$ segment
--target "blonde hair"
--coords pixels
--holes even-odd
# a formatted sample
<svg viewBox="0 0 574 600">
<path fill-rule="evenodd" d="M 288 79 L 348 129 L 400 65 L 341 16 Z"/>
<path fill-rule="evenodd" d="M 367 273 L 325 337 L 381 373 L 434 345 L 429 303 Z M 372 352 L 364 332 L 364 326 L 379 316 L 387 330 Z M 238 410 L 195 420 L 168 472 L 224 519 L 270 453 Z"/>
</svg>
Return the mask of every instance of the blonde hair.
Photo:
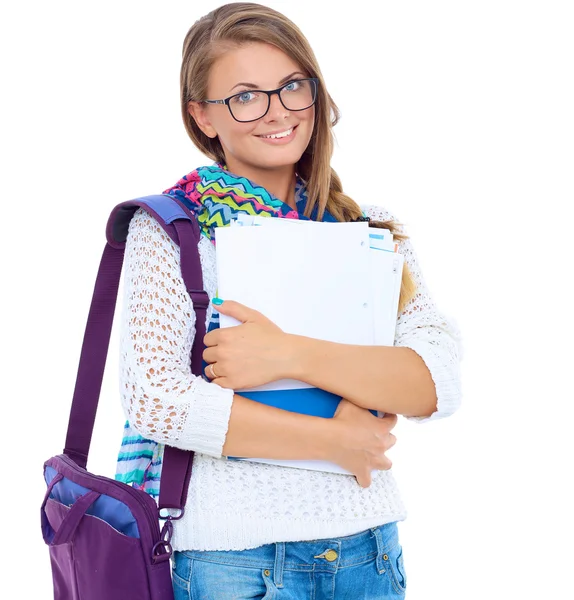
<svg viewBox="0 0 574 600">
<path fill-rule="evenodd" d="M 188 102 L 206 99 L 208 78 L 212 64 L 223 54 L 244 44 L 255 42 L 273 45 L 292 58 L 309 76 L 318 78 L 319 82 L 315 107 L 315 120 L 313 134 L 307 147 L 296 166 L 297 173 L 306 182 L 308 199 L 304 215 L 309 217 L 317 204 L 317 220 L 321 220 L 326 209 L 339 221 L 351 221 L 363 216 L 361 208 L 354 200 L 344 193 L 340 179 L 330 164 L 334 146 L 332 129 L 340 119 L 340 111 L 327 91 L 317 60 L 307 40 L 298 27 L 278 11 L 256 3 L 240 2 L 222 5 L 196 21 L 189 30 L 184 38 L 180 79 L 180 92 L 182 116 L 187 133 L 196 147 L 212 160 L 225 164 L 226 158 L 218 137 L 211 138 L 203 133 L 188 110 Z M 405 261 L 404 265 L 398 313 L 400 314 L 416 293 L 416 284 Z M 409 237 L 401 232 L 401 223 L 391 221 L 370 221 L 369 226 L 389 229 L 396 240 L 405 240 Z"/>
</svg>

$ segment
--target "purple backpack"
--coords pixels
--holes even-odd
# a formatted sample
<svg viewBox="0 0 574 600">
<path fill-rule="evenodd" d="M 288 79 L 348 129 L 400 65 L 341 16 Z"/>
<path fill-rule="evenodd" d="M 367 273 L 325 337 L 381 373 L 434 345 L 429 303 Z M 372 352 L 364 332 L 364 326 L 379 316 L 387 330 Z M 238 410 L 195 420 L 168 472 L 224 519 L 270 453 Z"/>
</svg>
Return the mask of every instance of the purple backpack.
<svg viewBox="0 0 574 600">
<path fill-rule="evenodd" d="M 49 548 L 55 600 L 174 600 L 170 568 L 172 521 L 183 516 L 194 453 L 166 445 L 164 449 L 159 505 L 146 492 L 110 478 L 89 473 L 86 467 L 110 338 L 129 223 L 137 209 L 142 208 L 151 214 L 180 248 L 182 276 L 196 312 L 196 333 L 191 356 L 191 370 L 201 376 L 203 344 L 209 296 L 203 289 L 203 281 L 198 249 L 200 230 L 195 217 L 185 206 L 173 197 L 164 194 L 143 197 L 118 204 L 111 212 L 106 229 L 107 242 L 101 259 L 85 331 L 63 453 L 50 458 L 43 464 L 47 489 L 41 508 L 42 535 Z M 160 511 L 167 508 L 180 510 L 175 516 L 163 516 Z M 165 521 L 160 531 L 160 519 Z"/>
</svg>

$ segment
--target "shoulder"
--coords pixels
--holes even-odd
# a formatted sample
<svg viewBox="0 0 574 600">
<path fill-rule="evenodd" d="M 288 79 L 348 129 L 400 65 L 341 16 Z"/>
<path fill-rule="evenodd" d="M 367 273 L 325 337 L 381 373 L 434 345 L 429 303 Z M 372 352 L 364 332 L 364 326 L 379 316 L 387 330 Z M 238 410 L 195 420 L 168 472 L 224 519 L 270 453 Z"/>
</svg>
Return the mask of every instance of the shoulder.
<svg viewBox="0 0 574 600">
<path fill-rule="evenodd" d="M 378 221 L 395 221 L 398 225 L 398 229 L 402 232 L 401 222 L 397 215 L 385 207 L 377 205 L 367 204 L 361 204 L 360 207 L 364 215 L 371 218 L 371 220 Z"/>
<path fill-rule="evenodd" d="M 126 254 L 130 256 L 135 250 L 137 254 L 149 254 L 151 248 L 156 248 L 162 251 L 166 251 L 170 253 L 177 253 L 178 247 L 155 217 L 146 210 L 142 208 L 138 208 L 134 213 L 129 223 L 126 241 Z"/>
<path fill-rule="evenodd" d="M 180 250 L 178 246 L 155 217 L 143 208 L 138 208 L 134 213 L 130 221 L 128 228 L 128 233 L 126 241 L 126 254 L 133 253 L 134 249 L 139 253 L 143 252 L 149 255 L 150 249 L 157 248 L 160 252 L 172 255 L 179 255 Z M 199 241 L 198 248 L 201 254 L 207 257 L 215 254 L 215 250 L 214 246 L 208 238 L 201 234 Z"/>
<path fill-rule="evenodd" d="M 368 204 L 361 204 L 360 207 L 364 214 L 369 217 L 374 221 L 393 221 L 394 225 L 391 229 L 393 235 L 399 234 L 404 237 L 399 238 L 395 238 L 397 245 L 397 251 L 401 254 L 405 256 L 405 262 L 412 271 L 418 271 L 419 269 L 417 256 L 412 244 L 410 235 L 405 229 L 403 221 L 401 221 L 397 214 L 383 206 Z"/>
<path fill-rule="evenodd" d="M 162 228 L 158 221 L 148 211 L 143 208 L 138 208 L 134 213 L 129 224 L 128 232 L 131 232 L 135 230 L 161 230 Z"/>
<path fill-rule="evenodd" d="M 160 239 L 171 242 L 171 244 L 175 244 L 164 228 L 160 221 L 157 220 L 154 215 L 149 212 L 144 208 L 139 207 L 134 213 L 130 221 L 128 229 L 128 239 L 138 234 L 142 234 L 148 237 L 148 239 Z"/>
</svg>

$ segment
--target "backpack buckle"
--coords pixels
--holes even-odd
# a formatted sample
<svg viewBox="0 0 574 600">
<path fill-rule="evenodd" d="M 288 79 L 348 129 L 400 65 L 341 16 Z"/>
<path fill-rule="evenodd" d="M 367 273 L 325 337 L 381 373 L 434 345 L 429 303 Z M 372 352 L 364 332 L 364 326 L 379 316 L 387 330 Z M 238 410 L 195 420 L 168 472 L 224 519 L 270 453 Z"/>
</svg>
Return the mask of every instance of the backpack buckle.
<svg viewBox="0 0 574 600">
<path fill-rule="evenodd" d="M 152 552 L 152 561 L 155 563 L 163 562 L 170 559 L 173 551 L 170 543 L 173 532 L 173 525 L 169 517 L 165 522 L 160 533 L 160 540 L 153 545 Z"/>
<path fill-rule="evenodd" d="M 187 291 L 191 298 L 194 306 L 198 308 L 207 309 L 210 301 L 207 292 L 204 290 L 187 290 Z"/>
</svg>

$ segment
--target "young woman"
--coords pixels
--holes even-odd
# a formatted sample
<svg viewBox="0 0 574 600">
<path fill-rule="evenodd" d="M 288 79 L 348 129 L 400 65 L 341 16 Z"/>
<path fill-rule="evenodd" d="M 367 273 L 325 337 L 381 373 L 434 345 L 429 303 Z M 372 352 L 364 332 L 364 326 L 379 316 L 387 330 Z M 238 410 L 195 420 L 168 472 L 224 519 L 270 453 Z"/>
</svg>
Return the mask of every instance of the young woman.
<svg viewBox="0 0 574 600">
<path fill-rule="evenodd" d="M 116 478 L 142 488 L 157 498 L 164 444 L 196 452 L 184 517 L 174 522 L 173 582 L 176 599 L 385 599 L 405 596 L 406 574 L 397 524 L 407 516 L 385 452 L 396 442 L 392 431 L 398 414 L 423 423 L 452 414 L 460 403 L 458 332 L 453 322 L 439 312 L 428 293 L 411 244 L 387 209 L 375 206 L 360 206 L 343 192 L 341 182 L 330 165 L 333 146 L 332 129 L 340 115 L 327 90 L 313 52 L 300 30 L 282 14 L 259 4 L 235 3 L 222 6 L 197 21 L 185 36 L 181 74 L 181 104 L 184 123 L 191 140 L 213 163 L 193 170 L 167 190 L 195 212 L 203 232 L 199 246 L 205 289 L 216 304 L 215 227 L 226 226 L 241 211 L 281 218 L 345 221 L 370 218 L 370 225 L 391 229 L 405 260 L 394 346 L 353 346 L 288 335 L 260 313 L 229 298 L 208 308 L 204 358 L 207 365 L 203 378 L 190 373 L 189 356 L 195 333 L 195 312 L 180 275 L 179 249 L 147 212 L 139 210 L 132 219 L 126 245 L 121 350 L 121 395 L 127 422 Z M 326 419 L 288 412 L 250 400 L 233 391 L 283 378 L 291 377 L 342 396 L 335 418 Z M 356 476 L 244 461 L 225 460 L 227 456 L 332 460 Z M 236 317 L 243 324 L 231 329 L 218 329 L 219 312 Z M 382 410 L 387 416 L 376 418 L 368 409 Z"/>
</svg>

